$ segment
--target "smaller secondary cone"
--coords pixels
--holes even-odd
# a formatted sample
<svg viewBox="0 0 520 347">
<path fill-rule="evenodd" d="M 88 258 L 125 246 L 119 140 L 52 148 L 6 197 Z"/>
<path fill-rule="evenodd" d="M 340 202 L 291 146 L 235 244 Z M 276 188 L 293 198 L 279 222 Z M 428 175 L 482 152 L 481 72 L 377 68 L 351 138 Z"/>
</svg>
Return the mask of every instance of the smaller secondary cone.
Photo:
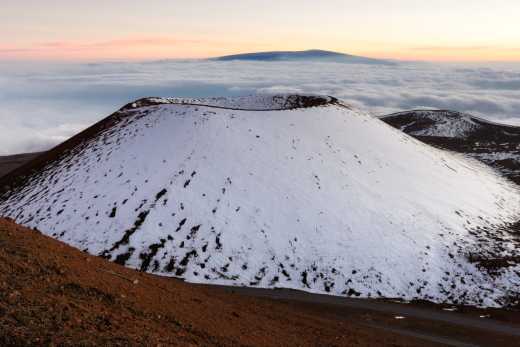
<svg viewBox="0 0 520 347">
<path fill-rule="evenodd" d="M 413 110 L 397 113 L 382 117 L 383 121 L 424 142 L 435 146 L 468 155 L 489 165 L 514 182 L 520 185 L 520 127 L 491 122 L 471 115 L 453 111 L 441 110 Z"/>
</svg>

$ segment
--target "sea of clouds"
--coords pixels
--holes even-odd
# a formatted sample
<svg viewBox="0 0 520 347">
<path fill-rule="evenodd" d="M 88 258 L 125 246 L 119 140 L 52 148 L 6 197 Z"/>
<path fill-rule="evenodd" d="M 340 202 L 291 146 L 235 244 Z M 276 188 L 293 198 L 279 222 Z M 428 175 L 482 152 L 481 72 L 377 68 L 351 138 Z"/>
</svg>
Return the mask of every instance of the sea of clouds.
<svg viewBox="0 0 520 347">
<path fill-rule="evenodd" d="M 394 66 L 315 62 L 255 62 L 181 61 L 172 60 L 151 62 L 114 62 L 86 64 L 0 63 L 0 155 L 48 149 L 108 115 L 130 101 L 147 96 L 234 96 L 261 93 L 294 92 L 326 94 L 335 96 L 355 106 L 379 115 L 415 108 L 433 108 L 450 109 L 467 112 L 495 121 L 520 125 L 520 64 L 498 65 L 439 64 L 404 62 Z"/>
</svg>

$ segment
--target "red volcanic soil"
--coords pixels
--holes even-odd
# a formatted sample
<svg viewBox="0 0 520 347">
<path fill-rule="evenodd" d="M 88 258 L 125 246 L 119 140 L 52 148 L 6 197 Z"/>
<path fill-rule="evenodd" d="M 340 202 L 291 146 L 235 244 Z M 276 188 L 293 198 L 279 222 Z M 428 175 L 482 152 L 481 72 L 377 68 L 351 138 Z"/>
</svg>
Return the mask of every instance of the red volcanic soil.
<svg viewBox="0 0 520 347">
<path fill-rule="evenodd" d="M 413 337 L 401 336 L 397 333 L 371 328 L 301 307 L 271 300 L 244 296 L 215 288 L 189 284 L 174 279 L 159 277 L 135 271 L 84 253 L 34 231 L 19 226 L 10 220 L 0 219 L 0 346 L 57 345 L 118 345 L 122 346 L 141 345 L 153 346 L 166 345 L 272 346 L 279 345 L 361 346 L 390 345 L 397 346 L 430 345 Z"/>
</svg>

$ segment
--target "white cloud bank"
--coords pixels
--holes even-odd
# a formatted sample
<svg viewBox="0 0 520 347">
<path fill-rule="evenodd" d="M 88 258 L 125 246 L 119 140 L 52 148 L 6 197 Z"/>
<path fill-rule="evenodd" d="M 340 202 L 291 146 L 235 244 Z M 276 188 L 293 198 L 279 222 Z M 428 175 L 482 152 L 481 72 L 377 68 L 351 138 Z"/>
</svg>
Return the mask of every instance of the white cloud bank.
<svg viewBox="0 0 520 347">
<path fill-rule="evenodd" d="M 0 68 L 0 155 L 5 154 L 46 149 L 58 143 L 94 122 L 106 116 L 131 100 L 147 96 L 219 96 L 274 92 L 306 92 L 332 95 L 379 115 L 402 110 L 425 107 L 450 109 L 468 112 L 493 120 L 520 124 L 520 66 L 474 66 L 437 65 L 418 63 L 404 63 L 394 66 L 362 65 L 334 63 L 268 62 L 164 61 L 159 62 L 129 63 L 70 64 L 58 65 L 4 63 Z"/>
</svg>

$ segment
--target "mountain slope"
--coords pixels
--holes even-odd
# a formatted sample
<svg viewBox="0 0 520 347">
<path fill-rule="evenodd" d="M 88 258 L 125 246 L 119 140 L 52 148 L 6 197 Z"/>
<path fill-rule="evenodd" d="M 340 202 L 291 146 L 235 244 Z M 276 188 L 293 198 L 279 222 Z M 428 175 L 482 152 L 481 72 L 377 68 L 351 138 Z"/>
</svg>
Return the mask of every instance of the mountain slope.
<svg viewBox="0 0 520 347">
<path fill-rule="evenodd" d="M 25 164 L 26 162 L 32 160 L 42 153 L 25 153 L 23 154 L 10 155 L 4 156 L 0 156 L 0 177 L 1 177 L 12 171 L 17 168 Z"/>
<path fill-rule="evenodd" d="M 520 127 L 511 126 L 487 121 L 471 115 L 453 111 L 439 110 L 412 110 L 384 116 L 382 120 L 389 124 L 422 141 L 442 148 L 466 154 L 493 167 L 513 181 L 520 184 Z"/>
<path fill-rule="evenodd" d="M 370 58 L 323 50 L 306 50 L 304 51 L 277 51 L 261 52 L 237 54 L 218 57 L 211 60 L 220 61 L 233 61 L 237 60 L 254 61 L 323 61 L 345 63 L 367 64 L 384 65 L 395 65 L 395 63 L 387 60 Z"/>
<path fill-rule="evenodd" d="M 0 182 L 6 189 L 0 200 L 0 214 L 93 254 L 98 254 L 121 264 L 158 274 L 181 277 L 190 281 L 266 287 L 284 287 L 354 296 L 414 298 L 495 306 L 506 305 L 511 297 L 517 295 L 520 276 L 518 238 L 511 226 L 519 220 L 520 200 L 517 187 L 484 165 L 425 145 L 391 128 L 379 120 L 328 97 L 296 96 L 265 96 L 233 99 L 143 99 L 131 104 L 53 151 L 41 163 L 42 167 L 27 167 L 16 174 L 24 179 L 18 182 L 9 176 Z"/>
</svg>

